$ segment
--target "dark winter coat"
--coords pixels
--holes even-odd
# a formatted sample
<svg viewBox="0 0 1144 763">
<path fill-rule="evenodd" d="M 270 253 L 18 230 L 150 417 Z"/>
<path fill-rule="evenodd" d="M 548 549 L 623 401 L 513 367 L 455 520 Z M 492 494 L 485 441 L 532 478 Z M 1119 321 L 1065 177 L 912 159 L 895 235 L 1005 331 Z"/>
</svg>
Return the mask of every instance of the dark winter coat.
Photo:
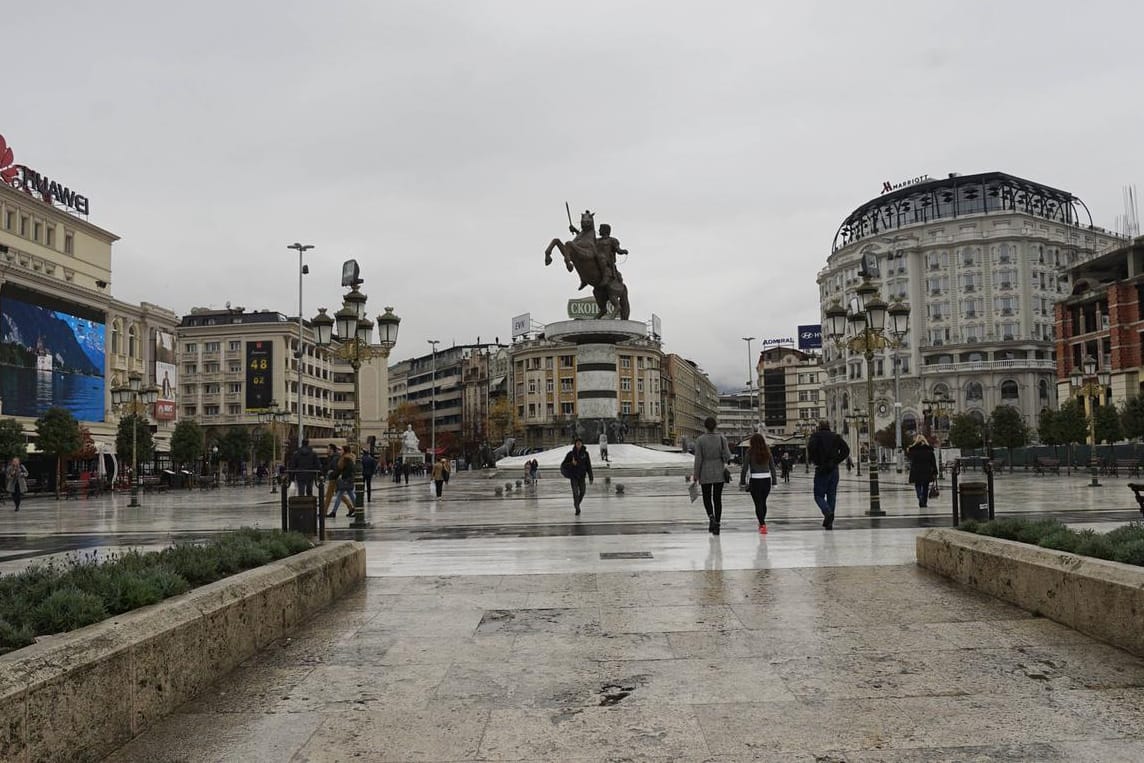
<svg viewBox="0 0 1144 763">
<path fill-rule="evenodd" d="M 835 432 L 820 429 L 812 434 L 809 439 L 807 448 L 809 461 L 815 465 L 816 474 L 828 474 L 849 458 L 850 454 L 849 447 L 843 438 Z"/>
<path fill-rule="evenodd" d="M 927 484 L 934 481 L 938 469 L 934 448 L 927 444 L 918 444 L 910 447 L 905 453 L 909 461 L 909 482 L 916 484 Z"/>
<path fill-rule="evenodd" d="M 561 472 L 564 477 L 571 479 L 582 479 L 586 476 L 590 479 L 594 479 L 589 454 L 586 448 L 582 449 L 578 452 L 574 447 L 566 455 L 561 465 Z"/>
</svg>

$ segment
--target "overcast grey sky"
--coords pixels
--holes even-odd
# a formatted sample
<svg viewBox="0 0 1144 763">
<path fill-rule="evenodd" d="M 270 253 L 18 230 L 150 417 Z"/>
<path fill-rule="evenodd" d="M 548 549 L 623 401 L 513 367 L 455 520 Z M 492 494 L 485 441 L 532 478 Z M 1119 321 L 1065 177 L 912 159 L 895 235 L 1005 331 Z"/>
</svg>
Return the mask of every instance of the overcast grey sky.
<svg viewBox="0 0 1144 763">
<path fill-rule="evenodd" d="M 1125 184 L 1144 182 L 1138 44 L 1144 5 L 1120 2 L 548 2 L 107 2 L 6 3 L 4 89 L 0 128 L 18 159 L 90 196 L 93 222 L 117 233 L 112 291 L 119 300 L 156 302 L 182 313 L 194 306 L 238 305 L 297 313 L 297 261 L 289 242 L 313 243 L 303 313 L 340 305 L 339 268 L 347 257 L 360 261 L 372 315 L 391 304 L 403 319 L 395 360 L 426 352 L 428 337 L 447 344 L 508 337 L 513 314 L 560 321 L 578 282 L 559 266 L 543 267 L 543 249 L 552 237 L 566 235 L 565 203 L 595 211 L 631 253 L 623 267 L 635 320 L 661 315 L 666 349 L 696 360 L 721 387 L 742 386 L 749 370 L 744 336 L 785 337 L 818 318 L 816 280 L 841 219 L 879 192 L 885 179 L 1002 170 L 1072 192 L 1087 202 L 1098 225 L 1114 226 Z"/>
</svg>

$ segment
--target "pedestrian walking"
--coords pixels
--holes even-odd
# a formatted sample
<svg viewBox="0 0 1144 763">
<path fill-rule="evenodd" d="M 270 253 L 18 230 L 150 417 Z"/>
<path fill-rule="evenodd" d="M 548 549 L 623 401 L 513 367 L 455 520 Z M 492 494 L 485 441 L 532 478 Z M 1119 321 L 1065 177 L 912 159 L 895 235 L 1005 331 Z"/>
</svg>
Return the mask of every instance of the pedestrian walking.
<svg viewBox="0 0 1144 763">
<path fill-rule="evenodd" d="M 13 457 L 5 469 L 6 489 L 12 498 L 14 506 L 14 511 L 19 511 L 23 495 L 28 491 L 27 482 L 28 470 L 21 462 L 19 457 Z"/>
<path fill-rule="evenodd" d="M 311 447 L 308 439 L 303 439 L 300 447 L 295 451 L 290 460 L 290 467 L 293 481 L 297 487 L 297 496 L 313 496 L 314 482 L 321 469 L 321 460 Z"/>
<path fill-rule="evenodd" d="M 837 489 L 839 481 L 839 465 L 844 463 L 849 459 L 850 449 L 843 438 L 830 430 L 829 422 L 821 420 L 818 429 L 809 439 L 807 449 L 809 461 L 815 465 L 815 471 L 813 483 L 814 499 L 823 515 L 823 527 L 827 530 L 832 530 L 835 516 Z"/>
<path fill-rule="evenodd" d="M 609 461 L 608 454 L 608 438 L 605 430 L 599 434 L 598 442 L 601 460 L 606 463 Z"/>
<path fill-rule="evenodd" d="M 937 474 L 937 464 L 935 451 L 923 434 L 918 434 L 913 443 L 906 451 L 906 456 L 909 462 L 908 481 L 914 484 L 919 507 L 926 508 L 928 500 L 930 486 Z"/>
<path fill-rule="evenodd" d="M 347 506 L 347 517 L 353 517 L 356 513 L 356 495 L 354 481 L 356 466 L 356 460 L 352 451 L 347 446 L 338 460 L 333 473 L 333 479 L 335 492 L 333 502 L 333 510 L 327 513 L 327 517 L 335 517 L 339 505 L 343 503 Z"/>
<path fill-rule="evenodd" d="M 791 456 L 789 451 L 783 451 L 780 463 L 781 467 L 781 476 L 784 483 L 789 483 L 792 466 Z"/>
<path fill-rule="evenodd" d="M 530 469 L 530 473 L 531 479 L 534 485 L 537 483 L 538 477 L 539 464 L 537 459 L 532 459 Z"/>
<path fill-rule="evenodd" d="M 699 483 L 702 493 L 704 508 L 709 520 L 709 533 L 719 536 L 722 511 L 722 495 L 724 484 L 730 481 L 730 473 L 728 467 L 732 457 L 725 436 L 714 433 L 717 423 L 715 418 L 707 417 L 704 421 L 705 433 L 696 438 L 693 474 L 693 480 Z"/>
<path fill-rule="evenodd" d="M 591 484 L 594 480 L 589 454 L 580 438 L 576 438 L 572 448 L 566 455 L 561 465 L 561 475 L 570 480 L 576 516 L 581 514 L 581 505 L 586 491 L 585 477 Z"/>
<path fill-rule="evenodd" d="M 772 453 L 762 434 L 756 433 L 750 437 L 747 458 L 747 467 L 749 474 L 749 492 L 753 501 L 760 534 L 765 535 L 768 531 L 766 523 L 767 505 L 767 499 L 775 477 L 775 470 Z"/>
<path fill-rule="evenodd" d="M 330 512 L 330 507 L 336 491 L 336 474 L 340 458 L 339 447 L 331 442 L 328 446 L 326 459 L 324 465 L 325 490 L 323 512 L 329 516 L 333 516 Z"/>
<path fill-rule="evenodd" d="M 409 482 L 410 476 L 413 470 L 412 464 L 406 461 L 403 465 L 401 472 L 401 475 L 404 479 L 404 484 L 408 486 Z"/>
<path fill-rule="evenodd" d="M 360 464 L 364 483 L 365 493 L 365 498 L 367 502 L 371 501 L 371 485 L 372 479 L 377 470 L 378 464 L 377 460 L 370 451 L 365 451 L 362 455 Z"/>
<path fill-rule="evenodd" d="M 438 461 L 434 463 L 431 474 L 435 489 L 435 497 L 442 498 L 443 486 L 448 479 L 449 473 L 448 461 L 442 456 Z"/>
</svg>

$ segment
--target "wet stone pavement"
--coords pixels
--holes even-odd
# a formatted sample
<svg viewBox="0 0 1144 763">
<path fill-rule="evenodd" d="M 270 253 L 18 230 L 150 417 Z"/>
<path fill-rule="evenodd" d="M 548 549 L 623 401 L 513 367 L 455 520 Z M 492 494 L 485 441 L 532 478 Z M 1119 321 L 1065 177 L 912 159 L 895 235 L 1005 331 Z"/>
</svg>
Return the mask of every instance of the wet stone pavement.
<svg viewBox="0 0 1144 763">
<path fill-rule="evenodd" d="M 884 503 L 893 521 L 865 519 L 862 482 L 843 482 L 838 528 L 830 534 L 819 527 L 802 480 L 775 490 L 770 534 L 756 534 L 747 496 L 729 491 L 724 534 L 707 535 L 699 506 L 687 504 L 680 478 L 628 478 L 624 497 L 596 481 L 579 518 L 572 516 L 564 482 L 548 479 L 534 491 L 494 499 L 491 481 L 462 476 L 449 484 L 444 501 L 432 501 L 424 484 L 379 489 L 369 515 L 376 529 L 355 535 L 336 520 L 334 535 L 366 542 L 369 577 L 364 586 L 265 651 L 113 755 L 111 761 L 379 761 L 551 760 L 816 761 L 1138 761 L 1144 759 L 1144 661 L 921 570 L 913 564 L 913 539 L 924 524 L 941 524 L 947 505 L 920 511 L 905 486 L 887 479 Z M 54 553 L 77 544 L 150 544 L 242 524 L 274 525 L 278 508 L 260 493 L 222 490 L 204 497 L 165 496 L 140 512 L 98 503 L 84 509 L 43 504 L 40 515 L 0 518 L 0 551 L 18 566 L 31 553 Z M 1120 484 L 1086 491 L 1077 479 L 1006 476 L 998 511 L 1032 513 L 1065 506 L 1072 520 L 1109 528 L 1131 516 L 1131 493 Z"/>
</svg>

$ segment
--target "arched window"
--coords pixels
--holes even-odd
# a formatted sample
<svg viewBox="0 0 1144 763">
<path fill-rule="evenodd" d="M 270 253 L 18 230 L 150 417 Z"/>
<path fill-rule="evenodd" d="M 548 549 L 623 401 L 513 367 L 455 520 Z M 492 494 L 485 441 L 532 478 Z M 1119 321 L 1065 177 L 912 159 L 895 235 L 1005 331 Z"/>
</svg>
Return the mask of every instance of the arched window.
<svg viewBox="0 0 1144 763">
<path fill-rule="evenodd" d="M 903 414 L 901 426 L 904 438 L 909 434 L 916 433 L 918 430 L 917 420 L 912 412 Z"/>
<path fill-rule="evenodd" d="M 1048 380 L 1043 379 L 1039 381 L 1038 388 L 1038 392 L 1039 400 L 1043 403 L 1041 404 L 1047 403 L 1050 397 L 1050 392 Z"/>
<path fill-rule="evenodd" d="M 842 402 L 841 406 L 842 410 L 848 410 L 849 406 L 849 398 L 847 393 L 844 393 L 842 397 Z"/>
<path fill-rule="evenodd" d="M 118 355 L 122 354 L 122 324 L 120 320 L 116 319 L 112 324 L 111 345 L 111 353 L 114 355 Z"/>
<path fill-rule="evenodd" d="M 966 384 L 965 391 L 965 399 L 967 403 L 972 402 L 979 402 L 983 400 L 983 386 L 978 382 L 970 382 Z"/>
<path fill-rule="evenodd" d="M 967 415 L 975 421 L 976 421 L 978 425 L 983 425 L 985 421 L 984 415 L 981 411 L 977 410 L 970 410 Z"/>
<path fill-rule="evenodd" d="M 129 328 L 128 335 L 128 357 L 133 359 L 138 357 L 137 353 L 138 349 L 138 344 L 137 327 L 133 323 Z"/>
<path fill-rule="evenodd" d="M 933 391 L 933 396 L 936 398 L 950 398 L 949 386 L 943 383 L 934 384 Z"/>
<path fill-rule="evenodd" d="M 1019 399 L 1019 391 L 1018 384 L 1013 380 L 1006 380 L 1002 382 L 1000 389 L 1001 395 L 1001 399 L 1003 403 L 1016 403 Z"/>
</svg>

